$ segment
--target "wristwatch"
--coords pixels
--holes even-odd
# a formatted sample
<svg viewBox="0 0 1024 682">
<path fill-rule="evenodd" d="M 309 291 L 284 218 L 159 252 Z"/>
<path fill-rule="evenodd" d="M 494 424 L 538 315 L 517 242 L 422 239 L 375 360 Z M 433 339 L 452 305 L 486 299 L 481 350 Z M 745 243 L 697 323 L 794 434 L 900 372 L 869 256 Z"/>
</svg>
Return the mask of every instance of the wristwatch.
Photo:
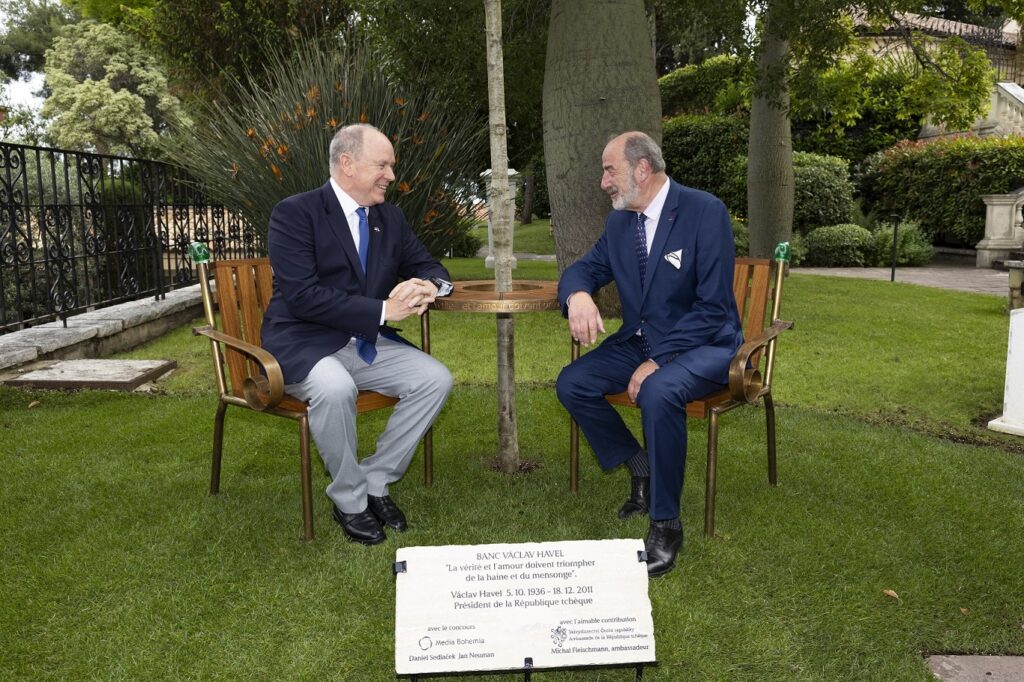
<svg viewBox="0 0 1024 682">
<path fill-rule="evenodd" d="M 450 295 L 454 289 L 452 283 L 437 277 L 429 277 L 425 279 L 433 284 L 434 284 L 438 291 L 436 295 L 438 297 L 444 297 Z"/>
</svg>

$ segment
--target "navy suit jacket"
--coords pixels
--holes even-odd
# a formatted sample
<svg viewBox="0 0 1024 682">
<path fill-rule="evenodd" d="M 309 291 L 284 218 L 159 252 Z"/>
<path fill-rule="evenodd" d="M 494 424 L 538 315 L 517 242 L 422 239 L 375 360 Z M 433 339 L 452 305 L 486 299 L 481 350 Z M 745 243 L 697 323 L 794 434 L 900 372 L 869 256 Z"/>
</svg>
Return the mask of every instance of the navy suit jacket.
<svg viewBox="0 0 1024 682">
<path fill-rule="evenodd" d="M 659 366 L 676 360 L 695 374 L 711 381 L 727 384 L 729 363 L 742 341 L 742 330 L 732 289 L 735 254 L 730 218 L 723 203 L 709 193 L 686 187 L 669 178 L 670 186 L 648 258 L 646 282 L 641 283 L 635 245 L 636 211 L 614 211 L 607 217 L 604 231 L 589 253 L 565 270 L 560 279 L 558 293 L 563 315 L 567 315 L 567 297 L 578 290 L 593 293 L 614 279 L 622 305 L 623 324 L 620 330 L 606 339 L 603 344 L 618 344 L 629 340 L 641 326 L 651 348 L 652 358 Z"/>
<path fill-rule="evenodd" d="M 375 343 L 379 332 L 382 303 L 400 279 L 436 277 L 450 280 L 448 272 L 426 249 L 412 231 L 400 210 L 389 202 L 370 207 L 368 215 L 370 230 L 367 270 L 364 274 L 348 223 L 332 186 L 327 182 L 320 188 L 283 199 L 273 210 L 268 229 L 268 251 L 274 275 L 273 293 L 265 313 L 261 333 L 262 345 L 275 356 L 281 365 L 286 383 L 302 381 L 318 361 L 346 345 L 353 336 Z"/>
</svg>

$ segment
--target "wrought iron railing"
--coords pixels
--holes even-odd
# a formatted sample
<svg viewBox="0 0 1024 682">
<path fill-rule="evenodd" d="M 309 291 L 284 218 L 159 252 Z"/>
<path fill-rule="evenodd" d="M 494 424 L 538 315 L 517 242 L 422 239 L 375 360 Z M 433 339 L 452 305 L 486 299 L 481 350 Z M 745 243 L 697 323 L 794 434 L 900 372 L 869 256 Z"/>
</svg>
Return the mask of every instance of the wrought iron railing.
<svg viewBox="0 0 1024 682">
<path fill-rule="evenodd" d="M 216 258 L 261 256 L 266 252 L 262 237 L 238 215 L 208 202 L 200 186 L 179 169 L 161 162 L 4 143 L 0 142 L 0 334 L 123 301 L 164 296 L 166 291 L 198 281 L 187 252 L 188 244 L 197 240 L 209 243 Z"/>
</svg>

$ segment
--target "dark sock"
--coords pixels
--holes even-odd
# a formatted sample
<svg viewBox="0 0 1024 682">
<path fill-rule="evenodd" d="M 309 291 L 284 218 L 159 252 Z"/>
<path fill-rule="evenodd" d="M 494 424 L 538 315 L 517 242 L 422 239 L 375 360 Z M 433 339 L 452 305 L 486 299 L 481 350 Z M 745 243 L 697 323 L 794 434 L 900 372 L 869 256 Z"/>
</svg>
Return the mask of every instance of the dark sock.
<svg viewBox="0 0 1024 682">
<path fill-rule="evenodd" d="M 649 477 L 649 466 L 647 452 L 642 448 L 632 457 L 626 461 L 626 465 L 633 477 Z"/>
<path fill-rule="evenodd" d="M 653 523 L 666 528 L 673 530 L 681 530 L 681 524 L 680 520 L 677 516 L 676 518 L 667 520 L 652 520 Z"/>
</svg>

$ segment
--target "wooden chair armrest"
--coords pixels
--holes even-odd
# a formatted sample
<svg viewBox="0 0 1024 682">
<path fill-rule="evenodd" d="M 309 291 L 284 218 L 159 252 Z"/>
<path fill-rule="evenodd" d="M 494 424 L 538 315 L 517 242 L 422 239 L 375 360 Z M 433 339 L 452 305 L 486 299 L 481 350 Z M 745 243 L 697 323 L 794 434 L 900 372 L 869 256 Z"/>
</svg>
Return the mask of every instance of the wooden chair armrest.
<svg viewBox="0 0 1024 682">
<path fill-rule="evenodd" d="M 764 387 L 761 372 L 755 367 L 749 367 L 750 357 L 774 340 L 781 332 L 794 326 L 792 321 L 776 320 L 758 336 L 743 343 L 734 356 L 729 369 L 729 388 L 733 399 L 747 403 L 752 403 L 760 396 Z"/>
<path fill-rule="evenodd" d="M 244 354 L 259 364 L 265 374 L 246 377 L 243 390 L 246 402 L 253 410 L 262 411 L 276 407 L 284 397 L 284 384 L 283 373 L 277 360 L 272 354 L 264 349 L 219 331 L 209 325 L 192 329 L 194 335 L 202 335 L 214 341 L 222 343 L 234 350 Z"/>
</svg>

